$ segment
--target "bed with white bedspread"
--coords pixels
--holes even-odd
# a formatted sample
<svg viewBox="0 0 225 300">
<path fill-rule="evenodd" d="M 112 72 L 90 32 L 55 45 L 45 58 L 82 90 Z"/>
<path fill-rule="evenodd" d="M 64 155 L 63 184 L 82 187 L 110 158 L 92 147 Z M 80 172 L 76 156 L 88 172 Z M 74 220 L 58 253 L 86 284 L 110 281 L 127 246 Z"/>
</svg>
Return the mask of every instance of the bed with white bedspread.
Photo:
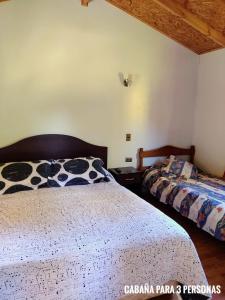
<svg viewBox="0 0 225 300">
<path fill-rule="evenodd" d="M 115 182 L 108 182 L 89 185 L 35 190 L 6 195 L 0 199 L 0 300 L 7 300 L 85 300 L 89 299 L 104 300 L 113 300 L 120 299 L 124 294 L 124 285 L 143 284 L 160 285 L 172 280 L 188 285 L 207 285 L 207 281 L 195 248 L 189 236 L 178 224 L 149 204 Z"/>
</svg>

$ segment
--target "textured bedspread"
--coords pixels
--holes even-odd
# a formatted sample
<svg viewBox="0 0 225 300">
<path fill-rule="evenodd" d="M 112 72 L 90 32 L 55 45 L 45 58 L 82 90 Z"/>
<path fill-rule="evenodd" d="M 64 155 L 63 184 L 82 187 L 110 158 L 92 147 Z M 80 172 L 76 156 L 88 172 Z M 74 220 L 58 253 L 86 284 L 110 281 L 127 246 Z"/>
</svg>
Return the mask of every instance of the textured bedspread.
<svg viewBox="0 0 225 300">
<path fill-rule="evenodd" d="M 85 300 L 89 299 L 104 300 L 119 299 L 123 294 L 124 285 L 131 284 L 162 284 L 172 280 L 176 280 L 181 283 L 190 285 L 197 284 L 207 284 L 204 272 L 195 249 L 189 237 L 184 230 L 173 221 L 150 205 L 116 183 L 111 182 L 85 186 L 45 189 L 29 192 L 24 192 L 5 196 L 0 198 L 0 300 L 38 299 L 59 300 Z"/>
<path fill-rule="evenodd" d="M 199 175 L 197 180 L 190 179 L 186 180 L 169 176 L 161 173 L 160 169 L 155 168 L 151 168 L 146 174 L 144 181 L 144 185 L 149 189 L 150 193 L 157 197 L 160 201 L 170 205 L 173 207 L 184 216 L 197 223 L 198 226 L 220 240 L 225 242 L 225 182 L 217 178 L 210 177 L 202 174 Z"/>
</svg>

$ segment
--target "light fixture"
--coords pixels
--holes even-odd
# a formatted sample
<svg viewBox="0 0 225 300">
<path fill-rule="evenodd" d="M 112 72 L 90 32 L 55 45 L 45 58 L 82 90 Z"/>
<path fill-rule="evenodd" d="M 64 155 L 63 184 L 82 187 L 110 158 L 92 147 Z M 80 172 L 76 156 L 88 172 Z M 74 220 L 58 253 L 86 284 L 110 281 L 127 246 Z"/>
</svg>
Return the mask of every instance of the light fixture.
<svg viewBox="0 0 225 300">
<path fill-rule="evenodd" d="M 126 77 L 121 71 L 119 74 L 119 78 L 122 84 L 126 87 L 127 87 L 131 86 L 132 82 L 132 74 L 128 74 Z"/>
</svg>

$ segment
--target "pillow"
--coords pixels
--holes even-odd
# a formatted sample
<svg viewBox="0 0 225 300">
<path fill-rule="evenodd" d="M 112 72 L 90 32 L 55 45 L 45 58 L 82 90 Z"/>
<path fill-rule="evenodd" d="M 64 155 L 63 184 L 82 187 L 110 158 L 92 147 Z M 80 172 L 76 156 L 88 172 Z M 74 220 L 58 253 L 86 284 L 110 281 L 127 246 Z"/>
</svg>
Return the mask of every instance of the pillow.
<svg viewBox="0 0 225 300">
<path fill-rule="evenodd" d="M 173 175 L 177 177 L 181 177 L 185 179 L 190 179 L 188 178 L 197 179 L 198 175 L 198 171 L 196 166 L 195 166 L 189 162 L 182 160 L 177 160 L 176 157 L 171 155 L 169 159 L 169 163 L 166 167 L 162 168 L 162 171 L 166 174 Z"/>
<path fill-rule="evenodd" d="M 172 164 L 176 159 L 177 158 L 173 155 L 170 155 L 169 159 L 168 157 L 168 162 L 166 166 L 162 167 L 162 171 L 166 173 L 169 173 L 170 171 L 171 166 Z"/>
<path fill-rule="evenodd" d="M 51 165 L 50 161 L 44 160 L 39 161 L 25 162 L 13 162 L 0 164 L 0 194 L 10 194 L 18 192 L 23 191 L 38 189 L 43 187 L 47 187 L 47 180 L 50 170 L 50 165 Z"/>
<path fill-rule="evenodd" d="M 116 181 L 112 174 L 107 170 L 103 167 L 104 173 L 105 171 L 106 178 L 104 178 L 104 181 L 108 182 L 113 181 L 111 182 L 116 182 Z"/>
<path fill-rule="evenodd" d="M 167 158 L 163 160 L 157 160 L 153 165 L 154 168 L 161 169 L 163 167 L 169 166 L 168 165 L 170 161 L 169 158 Z"/>
<path fill-rule="evenodd" d="M 48 179 L 48 185 L 51 187 L 55 187 L 77 185 L 83 185 L 100 182 L 101 181 L 109 181 L 108 177 L 105 172 L 103 166 L 103 162 L 101 159 L 92 157 L 79 157 L 81 158 L 69 159 L 64 159 L 54 160 L 51 166 L 51 173 Z"/>
</svg>

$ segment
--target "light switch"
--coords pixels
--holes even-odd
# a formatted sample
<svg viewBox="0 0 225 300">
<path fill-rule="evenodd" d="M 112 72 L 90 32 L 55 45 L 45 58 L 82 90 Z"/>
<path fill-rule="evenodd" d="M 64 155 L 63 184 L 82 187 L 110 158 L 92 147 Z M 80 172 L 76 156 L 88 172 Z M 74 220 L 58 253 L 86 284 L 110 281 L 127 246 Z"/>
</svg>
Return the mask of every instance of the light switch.
<svg viewBox="0 0 225 300">
<path fill-rule="evenodd" d="M 132 162 L 132 157 L 126 157 L 125 160 L 125 162 Z"/>
<path fill-rule="evenodd" d="M 126 141 L 131 141 L 131 135 L 132 134 L 128 133 L 126 135 Z"/>
</svg>

